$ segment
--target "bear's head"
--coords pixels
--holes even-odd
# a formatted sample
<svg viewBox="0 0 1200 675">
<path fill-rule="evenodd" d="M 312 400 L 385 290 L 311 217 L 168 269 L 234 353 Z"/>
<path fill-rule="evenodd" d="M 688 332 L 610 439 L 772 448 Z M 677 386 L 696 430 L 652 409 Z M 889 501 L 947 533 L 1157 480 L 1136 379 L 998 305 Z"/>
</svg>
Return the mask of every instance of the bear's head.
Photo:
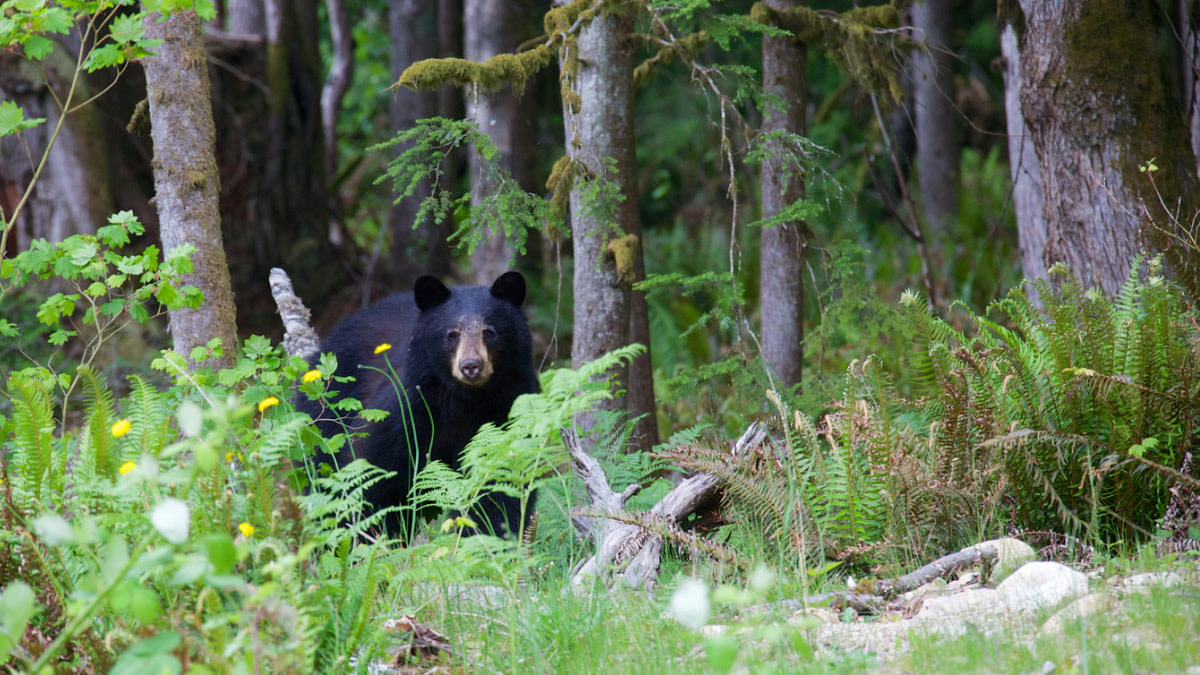
<svg viewBox="0 0 1200 675">
<path fill-rule="evenodd" d="M 412 338 L 409 357 L 419 355 L 422 363 L 433 364 L 436 375 L 451 385 L 451 380 L 464 387 L 476 389 L 483 387 L 517 364 L 527 364 L 532 361 L 532 343 L 525 317 L 521 310 L 526 294 L 525 280 L 520 273 L 509 271 L 498 277 L 490 288 L 481 286 L 457 286 L 450 289 L 432 276 L 422 276 L 415 283 L 413 295 L 420 314 Z"/>
</svg>

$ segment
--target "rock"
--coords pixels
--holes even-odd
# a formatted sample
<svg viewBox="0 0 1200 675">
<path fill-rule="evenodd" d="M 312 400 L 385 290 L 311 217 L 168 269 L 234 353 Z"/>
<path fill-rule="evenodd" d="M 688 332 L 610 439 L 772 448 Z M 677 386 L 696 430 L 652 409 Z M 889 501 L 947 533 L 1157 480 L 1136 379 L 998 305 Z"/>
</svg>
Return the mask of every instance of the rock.
<svg viewBox="0 0 1200 675">
<path fill-rule="evenodd" d="M 996 590 L 992 589 L 981 588 L 945 596 L 927 598 L 914 618 L 923 619 L 960 616 L 982 617 L 1002 612 L 1005 608 Z"/>
<path fill-rule="evenodd" d="M 1159 587 L 1167 588 L 1176 586 L 1182 583 L 1182 579 L 1176 572 L 1155 572 L 1151 573 L 1142 573 L 1131 576 L 1118 584 L 1118 589 L 1124 593 L 1138 592 L 1142 593 L 1149 592 L 1152 588 Z"/>
<path fill-rule="evenodd" d="M 1042 609 L 1055 607 L 1068 600 L 1084 596 L 1088 593 L 1088 581 L 1086 575 L 1061 564 L 1053 562 L 1030 562 L 1025 564 L 998 585 L 996 590 L 1005 606 L 1014 611 L 1033 612 Z"/>
<path fill-rule="evenodd" d="M 992 583 L 999 583 L 1023 565 L 1036 560 L 1037 556 L 1036 551 L 1029 545 L 1015 538 L 1001 538 L 982 542 L 975 547 L 993 546 L 997 552 L 997 561 L 993 569 L 991 579 Z"/>
<path fill-rule="evenodd" d="M 1086 623 L 1094 620 L 1096 615 L 1114 610 L 1115 605 L 1111 597 L 1105 593 L 1092 593 L 1078 599 L 1057 612 L 1052 616 L 1040 627 L 1039 634 L 1043 637 L 1051 637 L 1063 634 L 1068 627 L 1082 621 Z"/>
</svg>

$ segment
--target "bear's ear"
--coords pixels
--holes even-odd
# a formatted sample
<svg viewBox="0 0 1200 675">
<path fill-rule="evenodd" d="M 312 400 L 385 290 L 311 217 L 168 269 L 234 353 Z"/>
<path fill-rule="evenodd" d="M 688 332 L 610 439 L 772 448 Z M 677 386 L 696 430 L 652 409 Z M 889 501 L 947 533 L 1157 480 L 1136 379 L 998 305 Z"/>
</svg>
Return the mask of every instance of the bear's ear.
<svg viewBox="0 0 1200 675">
<path fill-rule="evenodd" d="M 526 284 L 524 278 L 519 272 L 509 271 L 503 274 L 496 280 L 491 288 L 490 292 L 493 297 L 509 302 L 519 308 L 523 303 L 526 293 Z"/>
<path fill-rule="evenodd" d="M 450 297 L 451 292 L 444 284 L 434 277 L 426 275 L 419 278 L 415 283 L 413 292 L 416 303 L 420 311 L 426 311 L 443 303 Z"/>
</svg>

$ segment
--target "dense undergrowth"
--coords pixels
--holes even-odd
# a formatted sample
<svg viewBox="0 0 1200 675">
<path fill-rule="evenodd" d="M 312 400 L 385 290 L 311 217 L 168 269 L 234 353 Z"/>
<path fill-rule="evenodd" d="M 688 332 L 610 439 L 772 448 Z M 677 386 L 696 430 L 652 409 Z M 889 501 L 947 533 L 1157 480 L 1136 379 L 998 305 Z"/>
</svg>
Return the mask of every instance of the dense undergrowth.
<svg viewBox="0 0 1200 675">
<path fill-rule="evenodd" d="M 215 373 L 202 364 L 217 344 L 188 355 L 202 367 L 190 371 L 182 355 L 164 351 L 149 371 L 128 376 L 119 395 L 90 362 L 101 350 L 89 346 L 78 363 L 29 364 L 4 373 L 0 445 L 0 657 L 14 671 L 132 672 L 362 672 L 370 662 L 416 655 L 385 619 L 405 616 L 449 634 L 454 646 L 441 662 L 556 671 L 583 657 L 632 673 L 700 650 L 717 671 L 741 653 L 738 643 L 704 640 L 672 621 L 654 597 L 563 595 L 572 565 L 589 551 L 572 536 L 569 514 L 580 493 L 564 463 L 556 430 L 608 392 L 592 379 L 625 351 L 577 371 L 547 371 L 541 395 L 519 399 L 508 427 L 482 432 L 468 451 L 466 476 L 434 464 L 421 476 L 426 506 L 452 514 L 484 489 L 541 490 L 537 535 L 520 542 L 460 535 L 467 522 L 439 518 L 427 524 L 420 544 L 405 548 L 373 536 L 380 515 L 360 519 L 361 492 L 379 472 L 358 462 L 331 476 L 317 474 L 306 459 L 324 439 L 288 404 L 296 381 L 307 395 L 327 395 L 335 365 L 326 359 L 314 370 L 263 338 L 244 343 L 236 367 Z M 621 421 L 602 425 L 604 456 L 615 489 L 637 481 L 649 487 L 630 508 L 646 509 L 670 487 L 660 476 L 672 466 L 718 475 L 726 495 L 715 528 L 701 533 L 727 556 L 682 548 L 663 563 L 667 586 L 686 575 L 719 581 L 713 608 L 802 596 L 851 576 L 890 576 L 982 538 L 1025 530 L 1063 531 L 1114 553 L 1152 546 L 1172 488 L 1191 489 L 1196 479 L 1178 471 L 1197 439 L 1200 339 L 1193 306 L 1152 261 L 1137 261 L 1116 299 L 1079 287 L 1063 268 L 1036 283 L 1040 307 L 1018 288 L 980 314 L 960 305 L 939 317 L 915 293 L 876 308 L 885 324 L 900 326 L 909 383 L 901 390 L 893 378 L 894 360 L 867 353 L 814 389 L 826 397 L 820 409 L 806 403 L 815 394 L 771 391 L 743 350 L 728 350 L 709 373 L 678 365 L 675 383 L 698 382 L 732 403 L 706 417 L 718 424 L 681 431 L 654 457 L 621 454 Z M 188 302 L 193 293 L 177 284 L 184 258 L 160 261 L 155 250 L 124 256 L 122 230 L 140 227 L 126 215 L 100 234 L 43 246 L 4 264 L 7 289 L 53 275 L 69 287 L 45 300 L 39 312 L 54 339 L 103 344 L 150 314 L 136 309 L 153 297 L 166 304 Z M 803 626 L 775 627 L 755 626 L 755 662 L 817 663 Z M 728 429 L 753 421 L 769 430 L 769 442 L 731 456 Z M 85 339 L 70 332 L 77 304 L 91 327 Z M 836 339 L 835 325 L 813 339 Z"/>
</svg>

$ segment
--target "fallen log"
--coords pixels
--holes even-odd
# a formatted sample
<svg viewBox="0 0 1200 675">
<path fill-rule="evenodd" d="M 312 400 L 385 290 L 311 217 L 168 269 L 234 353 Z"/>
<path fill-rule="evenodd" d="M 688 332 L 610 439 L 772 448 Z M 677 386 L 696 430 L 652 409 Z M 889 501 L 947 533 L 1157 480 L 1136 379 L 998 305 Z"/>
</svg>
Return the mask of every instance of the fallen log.
<svg viewBox="0 0 1200 675">
<path fill-rule="evenodd" d="M 572 587 L 581 588 L 600 578 L 610 583 L 623 582 L 631 587 L 649 590 L 656 584 L 664 538 L 653 525 L 661 524 L 664 529 L 678 528 L 685 519 L 718 494 L 718 481 L 712 474 L 703 473 L 692 476 L 681 482 L 648 512 L 635 518 L 622 517 L 627 501 L 641 490 L 641 485 L 629 485 L 621 494 L 614 491 L 598 462 L 584 451 L 574 429 L 564 429 L 561 433 L 576 472 L 582 480 L 590 503 L 588 507 L 573 510 L 572 521 L 577 530 L 595 543 L 595 554 L 578 565 L 572 577 Z"/>
</svg>

